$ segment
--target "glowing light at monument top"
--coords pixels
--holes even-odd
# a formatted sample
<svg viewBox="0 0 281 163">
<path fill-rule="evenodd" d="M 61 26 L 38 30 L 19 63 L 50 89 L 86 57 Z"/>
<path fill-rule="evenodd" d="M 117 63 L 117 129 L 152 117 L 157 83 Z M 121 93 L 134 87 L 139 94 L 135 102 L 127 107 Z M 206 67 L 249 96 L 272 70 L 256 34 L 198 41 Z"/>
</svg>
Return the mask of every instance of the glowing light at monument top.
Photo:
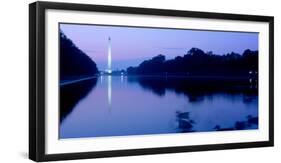
<svg viewBox="0 0 281 163">
<path fill-rule="evenodd" d="M 109 36 L 108 41 L 108 59 L 107 68 L 107 72 L 110 73 L 112 72 L 111 67 L 111 61 L 112 63 L 111 54 L 111 39 Z"/>
</svg>

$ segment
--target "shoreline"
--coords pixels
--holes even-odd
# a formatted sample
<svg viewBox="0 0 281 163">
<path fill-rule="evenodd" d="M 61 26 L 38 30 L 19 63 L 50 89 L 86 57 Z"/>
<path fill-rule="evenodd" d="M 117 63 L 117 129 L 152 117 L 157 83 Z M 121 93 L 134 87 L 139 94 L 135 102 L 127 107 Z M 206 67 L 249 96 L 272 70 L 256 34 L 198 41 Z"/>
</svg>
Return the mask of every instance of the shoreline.
<svg viewBox="0 0 281 163">
<path fill-rule="evenodd" d="M 247 80 L 252 79 L 254 80 L 259 78 L 256 76 L 231 76 L 213 75 L 161 75 L 128 75 L 110 74 L 99 74 L 97 75 L 87 76 L 73 77 L 69 77 L 69 79 L 66 79 L 59 82 L 60 84 L 58 85 L 62 86 L 75 83 L 84 81 L 100 77 L 101 76 L 107 76 L 118 77 L 125 76 L 129 78 L 165 78 L 163 79 L 172 78 L 178 78 L 196 80 L 227 80 L 225 81 L 232 80 Z"/>
</svg>

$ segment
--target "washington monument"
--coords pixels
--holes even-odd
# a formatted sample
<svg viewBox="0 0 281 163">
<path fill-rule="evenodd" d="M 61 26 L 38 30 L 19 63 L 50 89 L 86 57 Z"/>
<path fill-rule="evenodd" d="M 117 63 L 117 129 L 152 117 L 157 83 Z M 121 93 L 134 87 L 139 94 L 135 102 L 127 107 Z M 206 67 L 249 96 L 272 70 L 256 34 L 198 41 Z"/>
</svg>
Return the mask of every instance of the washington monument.
<svg viewBox="0 0 281 163">
<path fill-rule="evenodd" d="M 107 68 L 107 72 L 110 74 L 112 72 L 111 65 L 111 39 L 109 36 L 108 41 L 108 55 Z"/>
</svg>

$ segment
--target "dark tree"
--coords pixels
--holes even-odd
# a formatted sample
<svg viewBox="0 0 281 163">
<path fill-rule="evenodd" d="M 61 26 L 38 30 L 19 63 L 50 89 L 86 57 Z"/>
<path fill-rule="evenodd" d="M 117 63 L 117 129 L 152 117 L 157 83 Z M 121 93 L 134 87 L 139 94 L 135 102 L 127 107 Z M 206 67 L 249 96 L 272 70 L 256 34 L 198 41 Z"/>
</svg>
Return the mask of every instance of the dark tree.
<svg viewBox="0 0 281 163">
<path fill-rule="evenodd" d="M 74 78 L 78 78 L 84 76 L 88 76 L 95 75 L 98 71 L 96 64 L 92 59 L 77 47 L 76 46 L 67 36 L 60 31 L 60 79 L 63 80 Z"/>
<path fill-rule="evenodd" d="M 226 76 L 246 76 L 250 74 L 254 74 L 257 75 L 258 69 L 258 51 L 252 51 L 248 49 L 244 51 L 242 55 L 233 52 L 223 55 L 212 54 L 213 52 L 205 52 L 198 48 L 192 48 L 183 56 L 178 56 L 173 59 L 169 60 L 165 60 L 165 56 L 161 55 L 156 56 L 149 60 L 143 61 L 139 66 L 135 67 L 131 67 L 127 68 L 127 73 L 137 75 L 149 75 L 153 74 L 164 75 L 170 74 L 199 75 L 208 75 L 215 76 L 213 75 Z"/>
</svg>

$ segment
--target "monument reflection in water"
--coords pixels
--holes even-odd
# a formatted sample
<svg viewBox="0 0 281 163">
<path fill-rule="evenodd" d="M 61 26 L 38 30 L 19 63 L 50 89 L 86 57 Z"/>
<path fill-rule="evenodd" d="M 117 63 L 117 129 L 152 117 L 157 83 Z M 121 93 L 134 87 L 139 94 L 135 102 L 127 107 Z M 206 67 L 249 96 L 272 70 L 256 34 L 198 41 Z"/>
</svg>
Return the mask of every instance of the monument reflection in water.
<svg viewBox="0 0 281 163">
<path fill-rule="evenodd" d="M 100 137 L 103 136 L 116 136 L 175 133 L 234 130 L 254 129 L 258 129 L 258 108 L 257 83 L 250 82 L 248 79 L 199 79 L 183 77 L 156 77 L 112 76 L 104 75 L 90 80 L 76 83 L 62 89 L 62 93 L 65 98 L 61 99 L 62 103 L 69 104 L 61 107 L 70 107 L 63 109 L 70 111 L 63 115 L 60 126 L 60 138 Z M 80 89 L 75 90 L 75 87 Z M 71 95 L 71 98 L 66 97 Z"/>
</svg>

